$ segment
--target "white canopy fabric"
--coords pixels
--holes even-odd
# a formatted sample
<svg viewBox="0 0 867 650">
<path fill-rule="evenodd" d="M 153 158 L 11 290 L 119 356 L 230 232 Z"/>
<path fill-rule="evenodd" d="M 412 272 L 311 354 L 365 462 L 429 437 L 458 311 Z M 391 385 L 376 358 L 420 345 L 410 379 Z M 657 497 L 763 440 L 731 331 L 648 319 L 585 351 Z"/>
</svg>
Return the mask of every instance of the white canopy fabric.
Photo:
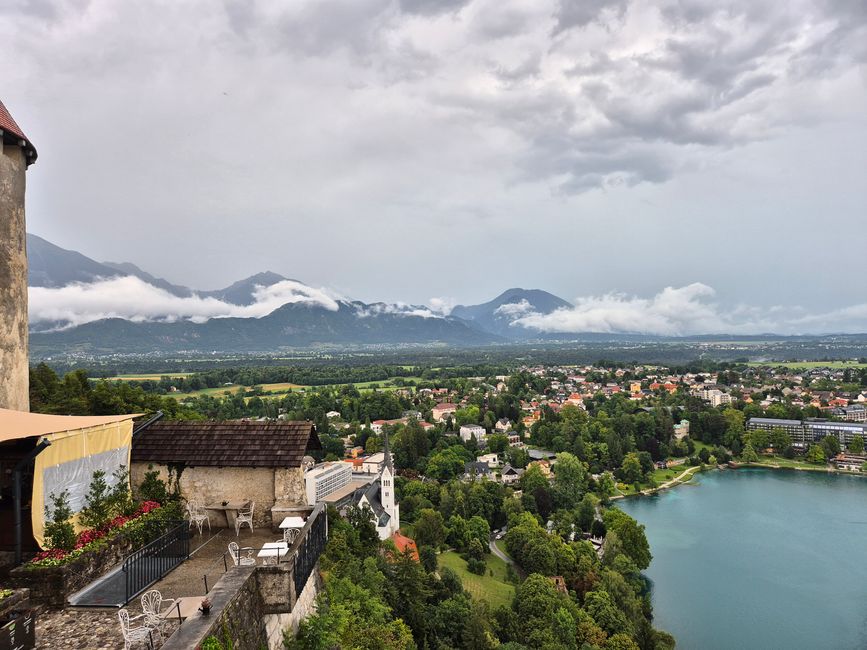
<svg viewBox="0 0 867 650">
<path fill-rule="evenodd" d="M 34 436 L 46 436 L 52 434 L 60 434 L 128 420 L 137 417 L 142 414 L 132 414 L 101 416 L 74 416 L 39 414 L 6 409 L 0 409 L 0 442 L 26 438 Z"/>
</svg>

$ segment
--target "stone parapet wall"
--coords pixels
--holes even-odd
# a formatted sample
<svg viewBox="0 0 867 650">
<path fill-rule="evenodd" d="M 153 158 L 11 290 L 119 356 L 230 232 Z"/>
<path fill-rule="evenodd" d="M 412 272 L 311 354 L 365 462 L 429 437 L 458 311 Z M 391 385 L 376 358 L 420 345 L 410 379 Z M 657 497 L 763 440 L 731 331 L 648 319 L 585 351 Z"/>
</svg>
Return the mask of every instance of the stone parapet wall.
<svg viewBox="0 0 867 650">
<path fill-rule="evenodd" d="M 95 550 L 86 553 L 67 564 L 59 566 L 31 567 L 26 565 L 13 569 L 10 573 L 10 581 L 14 587 L 29 589 L 31 602 L 59 608 L 65 606 L 68 597 L 102 576 L 121 563 L 132 550 L 132 543 L 121 534 Z"/>
</svg>

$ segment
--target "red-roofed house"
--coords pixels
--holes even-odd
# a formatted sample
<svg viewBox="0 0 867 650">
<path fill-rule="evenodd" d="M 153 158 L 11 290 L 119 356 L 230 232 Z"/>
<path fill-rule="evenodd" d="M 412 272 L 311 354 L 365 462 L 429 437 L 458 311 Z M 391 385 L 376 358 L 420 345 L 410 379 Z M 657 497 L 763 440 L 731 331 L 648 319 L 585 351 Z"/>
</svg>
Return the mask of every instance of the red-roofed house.
<svg viewBox="0 0 867 650">
<path fill-rule="evenodd" d="M 440 403 L 432 408 L 432 417 L 435 422 L 443 422 L 448 416 L 453 416 L 458 407 L 455 403 Z"/>
<path fill-rule="evenodd" d="M 408 550 L 410 551 L 413 558 L 417 561 L 419 560 L 419 556 L 417 546 L 414 540 L 401 534 L 400 531 L 395 531 L 390 538 L 394 543 L 399 553 L 404 553 Z"/>
</svg>

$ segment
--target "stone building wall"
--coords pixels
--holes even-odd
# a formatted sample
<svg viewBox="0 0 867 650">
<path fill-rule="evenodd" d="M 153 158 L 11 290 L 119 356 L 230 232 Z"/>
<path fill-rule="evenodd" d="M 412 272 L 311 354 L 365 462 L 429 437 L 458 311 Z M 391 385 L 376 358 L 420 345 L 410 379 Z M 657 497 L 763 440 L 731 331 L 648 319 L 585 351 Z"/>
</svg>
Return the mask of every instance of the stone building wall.
<svg viewBox="0 0 867 650">
<path fill-rule="evenodd" d="M 301 469 L 247 468 L 187 467 L 181 472 L 180 481 L 181 494 L 184 498 L 197 500 L 204 504 L 230 500 L 251 500 L 255 502 L 254 527 L 272 527 L 271 509 L 279 499 L 282 504 L 306 504 Z M 149 471 L 149 463 L 133 463 L 131 469 L 131 482 L 136 489 L 144 478 L 145 472 Z M 220 513 L 209 512 L 212 526 L 226 525 Z M 163 480 L 168 480 L 168 468 L 163 465 L 154 465 L 153 469 L 159 470 Z"/>
<path fill-rule="evenodd" d="M 7 144 L 3 145 L 0 140 L 0 408 L 29 411 L 27 287 L 26 232 L 24 205 L 26 164 L 22 147 Z"/>
</svg>

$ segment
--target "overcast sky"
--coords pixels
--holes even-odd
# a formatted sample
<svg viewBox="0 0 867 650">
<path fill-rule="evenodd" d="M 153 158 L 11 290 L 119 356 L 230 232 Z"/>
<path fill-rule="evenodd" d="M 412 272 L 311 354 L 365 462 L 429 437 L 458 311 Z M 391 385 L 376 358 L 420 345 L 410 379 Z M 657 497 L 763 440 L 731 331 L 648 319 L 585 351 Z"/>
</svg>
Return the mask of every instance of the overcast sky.
<svg viewBox="0 0 867 650">
<path fill-rule="evenodd" d="M 845 309 L 867 319 L 867 1 L 659 0 L 397 0 L 235 1 L 5 0 L 0 5 L 2 99 L 40 153 L 28 176 L 28 230 L 98 260 L 129 261 L 174 282 L 209 290 L 266 269 L 360 300 L 483 302 L 510 286 L 539 287 L 574 301 L 659 301 L 667 286 L 725 308 L 802 311 L 816 314 Z"/>
</svg>

